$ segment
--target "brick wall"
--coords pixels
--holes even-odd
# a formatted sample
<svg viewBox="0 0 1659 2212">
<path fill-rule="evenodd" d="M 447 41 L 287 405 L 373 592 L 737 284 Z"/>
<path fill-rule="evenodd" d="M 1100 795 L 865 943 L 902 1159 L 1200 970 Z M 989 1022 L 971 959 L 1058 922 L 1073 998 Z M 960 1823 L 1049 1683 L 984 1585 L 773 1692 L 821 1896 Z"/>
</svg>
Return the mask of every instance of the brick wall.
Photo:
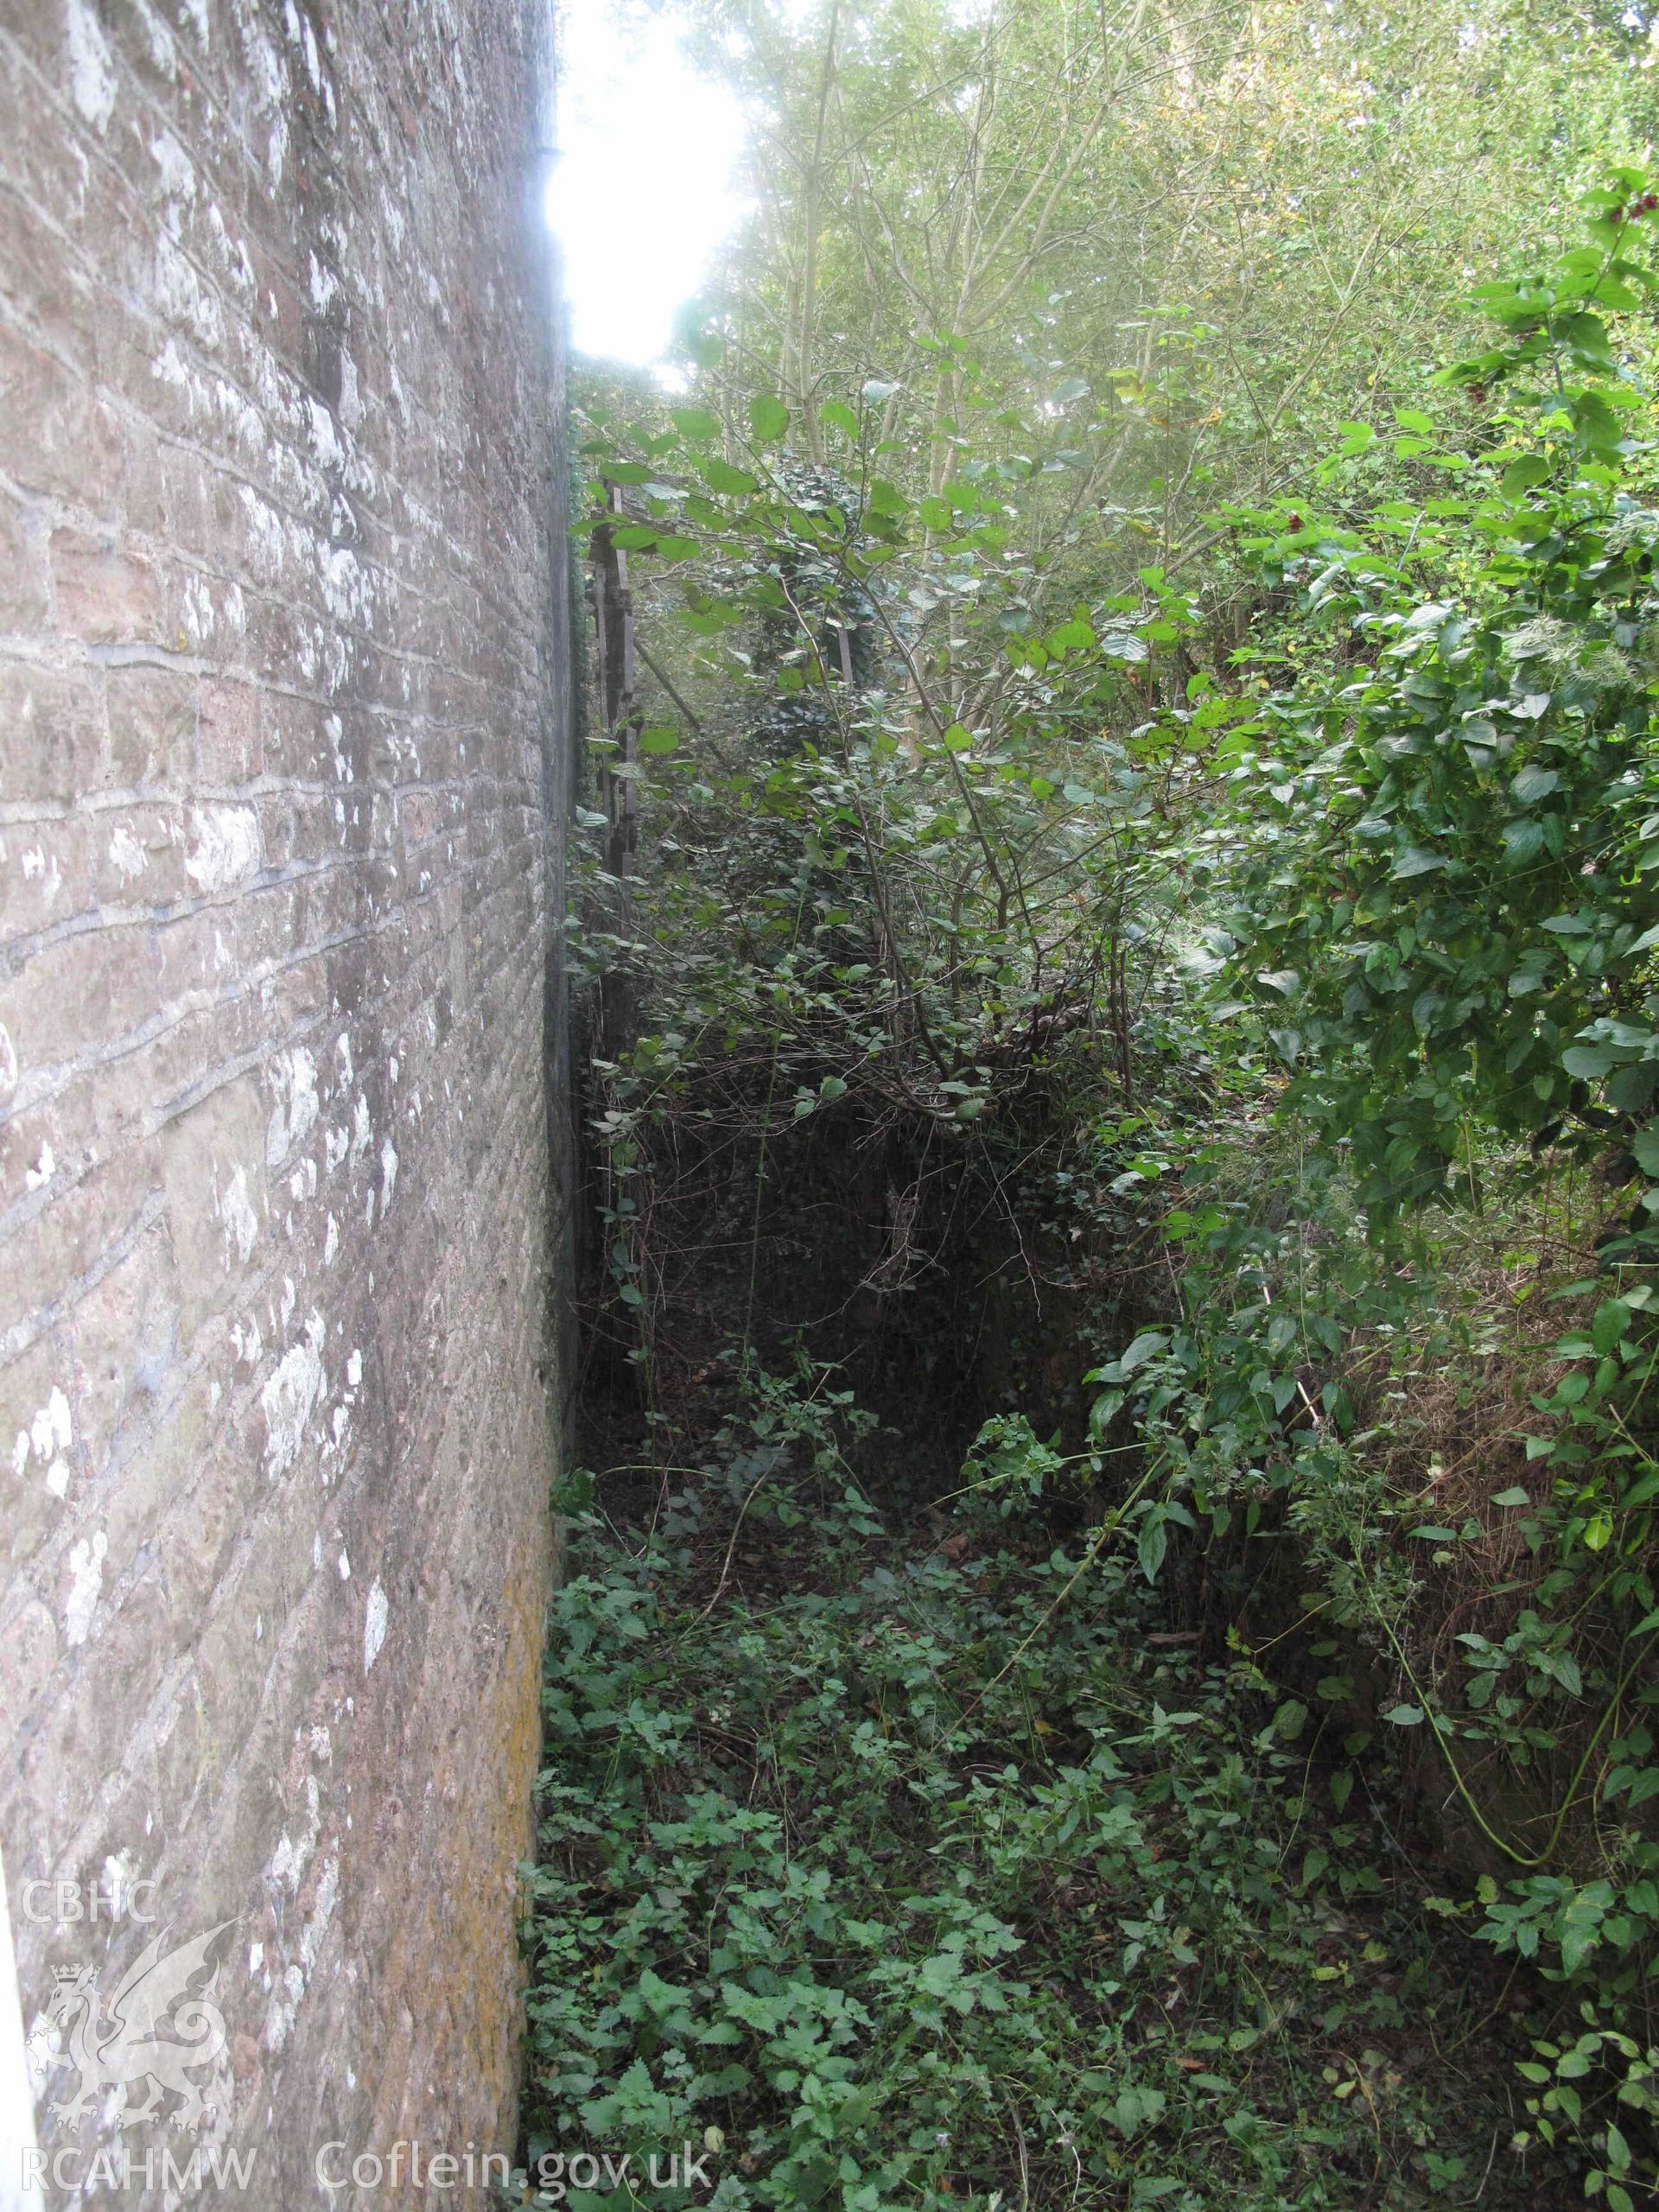
<svg viewBox="0 0 1659 2212">
<path fill-rule="evenodd" d="M 256 2152 L 251 2184 L 202 2197 L 274 2208 L 404 2202 L 400 2180 L 328 2196 L 314 2170 L 323 2143 L 372 2153 L 416 2137 L 429 2154 L 510 2145 L 515 1990 L 512 1896 L 535 1758 L 550 1449 L 545 941 L 564 775 L 550 321 L 535 184 L 549 54 L 535 0 L 7 0 L 0 9 L 0 1834 L 56 2202 L 162 2202 L 162 2183 L 99 2194 L 93 2152 L 230 2145 Z M 78 2065 L 59 1967 L 86 1966 L 105 2004 L 155 1935 L 164 1955 L 228 1922 L 204 1957 L 226 2047 L 193 2077 L 209 2096 L 200 2134 L 117 2124 L 109 2060 Z M 92 2077 L 106 2085 L 76 2125 L 49 2110 Z"/>
</svg>

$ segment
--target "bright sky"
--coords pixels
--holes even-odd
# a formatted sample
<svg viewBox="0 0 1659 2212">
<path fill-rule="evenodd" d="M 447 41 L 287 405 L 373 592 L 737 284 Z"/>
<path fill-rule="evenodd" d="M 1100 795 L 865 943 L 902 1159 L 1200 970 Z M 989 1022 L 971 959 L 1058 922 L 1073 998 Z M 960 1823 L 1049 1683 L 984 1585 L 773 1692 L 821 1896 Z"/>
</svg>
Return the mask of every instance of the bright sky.
<svg viewBox="0 0 1659 2212">
<path fill-rule="evenodd" d="M 672 5 L 654 16 L 613 0 L 566 0 L 561 20 L 559 161 L 548 194 L 548 215 L 562 248 L 573 343 L 577 351 L 636 365 L 653 364 L 669 346 L 676 308 L 698 291 L 715 251 L 744 213 L 732 175 L 744 141 L 741 111 L 731 93 L 700 77 L 683 52 Z"/>
</svg>

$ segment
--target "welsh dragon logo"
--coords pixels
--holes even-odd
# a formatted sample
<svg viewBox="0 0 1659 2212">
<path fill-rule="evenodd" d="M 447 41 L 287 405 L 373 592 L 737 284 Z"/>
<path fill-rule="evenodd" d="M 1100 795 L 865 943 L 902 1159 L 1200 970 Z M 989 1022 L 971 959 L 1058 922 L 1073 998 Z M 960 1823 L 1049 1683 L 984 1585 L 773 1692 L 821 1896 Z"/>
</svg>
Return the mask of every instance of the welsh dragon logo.
<svg viewBox="0 0 1659 2212">
<path fill-rule="evenodd" d="M 116 2125 L 122 2127 L 156 2118 L 169 2094 L 181 2100 L 166 2115 L 172 2126 L 195 2134 L 210 2108 L 207 2094 L 218 2086 L 219 2063 L 228 2040 L 224 2014 L 213 2000 L 219 1968 L 209 1957 L 213 1943 L 234 1923 L 226 1921 L 190 1942 L 163 1953 L 164 1931 L 152 1938 L 106 2002 L 102 1999 L 92 1967 L 59 1967 L 44 2018 L 61 2032 L 66 2046 L 47 2056 L 48 2063 L 73 2060 L 80 2079 L 74 2094 L 50 2105 L 51 2115 L 67 2129 L 79 2129 L 83 2116 L 112 2088 L 124 2093 Z M 129 2093 L 143 2086 L 143 2101 L 134 2104 Z M 191 2078 L 212 2069 L 206 2083 Z"/>
</svg>

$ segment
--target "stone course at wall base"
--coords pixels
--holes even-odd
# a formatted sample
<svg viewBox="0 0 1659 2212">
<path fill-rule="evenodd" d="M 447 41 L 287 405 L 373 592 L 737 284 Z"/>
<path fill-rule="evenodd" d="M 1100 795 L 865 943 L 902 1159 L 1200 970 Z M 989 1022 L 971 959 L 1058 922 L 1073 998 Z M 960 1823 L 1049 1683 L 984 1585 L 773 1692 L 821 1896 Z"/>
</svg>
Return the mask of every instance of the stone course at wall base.
<svg viewBox="0 0 1659 2212">
<path fill-rule="evenodd" d="M 162 2204 L 168 2186 L 79 2190 L 96 2152 L 246 2151 L 251 2181 L 199 2194 L 257 2211 L 440 2201 L 399 2181 L 328 2195 L 316 2153 L 511 2149 L 518 1992 L 512 1903 L 535 1768 L 557 1361 L 550 1322 L 548 940 L 566 767 L 556 353 L 537 188 L 550 59 L 542 6 L 507 0 L 7 0 L 0 8 L 0 1831 L 47 2153 L 62 2156 L 51 2203 Z M 118 2122 L 122 2037 L 79 2063 L 74 2031 L 161 1937 L 156 1961 L 217 1929 L 194 1985 L 221 2018 L 200 2132 Z M 90 2083 L 97 2093 L 74 2120 L 50 2109 Z"/>
</svg>

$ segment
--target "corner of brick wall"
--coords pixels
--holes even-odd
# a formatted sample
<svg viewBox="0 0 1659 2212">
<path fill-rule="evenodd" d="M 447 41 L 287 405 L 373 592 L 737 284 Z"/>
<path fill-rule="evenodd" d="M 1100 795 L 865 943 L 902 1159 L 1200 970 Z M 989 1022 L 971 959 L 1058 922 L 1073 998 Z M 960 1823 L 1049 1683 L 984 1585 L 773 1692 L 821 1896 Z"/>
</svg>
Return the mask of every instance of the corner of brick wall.
<svg viewBox="0 0 1659 2212">
<path fill-rule="evenodd" d="M 47 2076 L 41 2139 L 73 2177 L 100 2145 L 140 2152 L 165 2132 L 117 2126 L 105 2094 L 75 2128 L 48 2111 L 77 2075 L 62 2024 L 48 2020 L 59 1967 L 88 1965 L 105 1999 L 156 1934 L 166 1951 L 211 1930 L 226 2041 L 199 2143 L 256 2152 L 249 2207 L 353 2203 L 317 2182 L 318 2146 L 510 2149 L 518 1992 L 512 1897 L 535 1763 L 554 1434 L 547 1077 L 560 1015 L 543 985 L 562 804 L 564 581 L 557 568 L 556 365 L 535 183 L 547 72 L 544 8 L 531 0 L 25 0 L 0 12 L 0 1827 L 27 2024 Z M 112 1925 L 70 1920 L 43 1881 L 118 1904 Z"/>
</svg>

